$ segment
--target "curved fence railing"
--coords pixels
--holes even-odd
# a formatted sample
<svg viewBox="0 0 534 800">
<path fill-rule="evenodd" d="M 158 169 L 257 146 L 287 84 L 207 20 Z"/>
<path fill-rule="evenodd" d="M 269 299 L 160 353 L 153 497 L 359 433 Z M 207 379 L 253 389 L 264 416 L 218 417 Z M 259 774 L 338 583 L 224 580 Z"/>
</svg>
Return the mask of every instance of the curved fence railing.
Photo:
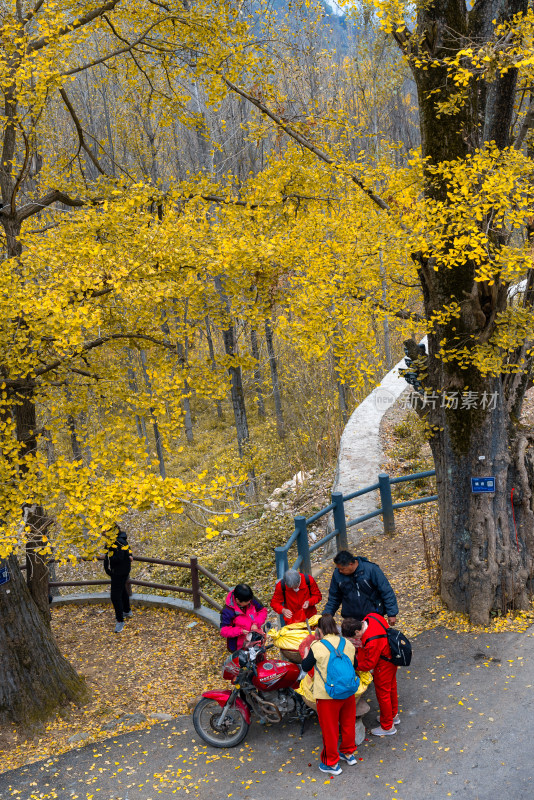
<svg viewBox="0 0 534 800">
<path fill-rule="evenodd" d="M 204 576 L 211 582 L 228 592 L 231 588 L 210 571 L 198 563 L 197 557 L 191 557 L 188 562 L 175 561 L 137 556 L 133 556 L 133 561 L 173 567 L 190 571 L 191 586 L 172 585 L 136 579 L 132 577 L 128 582 L 133 586 L 141 586 L 173 593 L 190 595 L 194 609 L 200 609 L 202 599 L 218 611 L 222 610 L 221 604 L 201 589 L 200 575 Z M 100 579 L 96 580 L 83 580 L 49 581 L 49 587 L 60 587 L 107 586 L 112 582 L 108 579 Z M 98 556 L 96 561 L 104 561 L 104 556 Z M 78 559 L 81 563 L 87 559 Z"/>
<path fill-rule="evenodd" d="M 292 567 L 306 573 L 311 572 L 311 554 L 329 543 L 332 539 L 336 539 L 337 550 L 348 549 L 347 529 L 377 516 L 382 515 L 385 534 L 392 534 L 395 529 L 394 510 L 438 500 L 437 495 L 433 495 L 397 503 L 393 502 L 391 490 L 392 485 L 434 476 L 436 470 L 429 470 L 424 472 L 391 478 L 388 474 L 382 473 L 378 476 L 378 482 L 346 495 L 340 492 L 334 492 L 331 496 L 331 503 L 310 517 L 298 516 L 294 518 L 295 529 L 285 544 L 275 548 L 276 575 L 280 579 L 289 567 L 289 552 L 294 544 L 297 549 L 297 556 Z M 380 492 L 381 507 L 374 511 L 346 521 L 344 503 L 375 490 Z M 308 527 L 331 511 L 333 515 L 334 530 L 310 546 L 308 538 Z"/>
</svg>

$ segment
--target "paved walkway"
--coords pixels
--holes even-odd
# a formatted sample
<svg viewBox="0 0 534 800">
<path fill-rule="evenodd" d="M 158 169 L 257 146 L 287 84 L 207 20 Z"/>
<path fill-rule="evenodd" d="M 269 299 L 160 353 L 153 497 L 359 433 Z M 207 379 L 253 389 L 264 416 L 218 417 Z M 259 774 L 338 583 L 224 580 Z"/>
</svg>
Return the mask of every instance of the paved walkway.
<svg viewBox="0 0 534 800">
<path fill-rule="evenodd" d="M 383 457 L 379 433 L 381 420 L 385 413 L 395 402 L 407 387 L 405 379 L 399 375 L 399 369 L 406 369 L 403 358 L 384 378 L 379 386 L 375 388 L 353 412 L 345 428 L 341 438 L 333 490 L 348 494 L 376 482 L 381 469 Z M 345 503 L 347 521 L 371 512 L 379 506 L 379 492 L 371 492 Z M 349 533 L 354 541 L 358 541 L 357 532 L 358 528 L 377 533 L 383 533 L 381 516 L 360 524 Z"/>
<path fill-rule="evenodd" d="M 329 781 L 317 768 L 321 734 L 316 723 L 309 723 L 301 740 L 297 724 L 262 727 L 254 722 L 243 745 L 231 750 L 217 750 L 203 745 L 194 733 L 189 716 L 147 730 L 118 736 L 53 759 L 0 775 L 0 799 L 5 800 L 168 800 L 180 795 L 205 800 L 301 800 L 329 796 L 338 800 L 446 800 L 451 797 L 467 800 L 526 800 L 534 796 L 534 724 L 529 707 L 534 685 L 534 627 L 524 634 L 478 635 L 454 634 L 440 628 L 420 635 L 415 641 L 413 667 L 398 670 L 402 723 L 396 736 L 367 741 L 358 749 L 359 765 L 344 768 L 342 775 Z M 369 692 L 372 708 L 365 721 L 374 725 L 376 706 L 373 690 Z"/>
</svg>

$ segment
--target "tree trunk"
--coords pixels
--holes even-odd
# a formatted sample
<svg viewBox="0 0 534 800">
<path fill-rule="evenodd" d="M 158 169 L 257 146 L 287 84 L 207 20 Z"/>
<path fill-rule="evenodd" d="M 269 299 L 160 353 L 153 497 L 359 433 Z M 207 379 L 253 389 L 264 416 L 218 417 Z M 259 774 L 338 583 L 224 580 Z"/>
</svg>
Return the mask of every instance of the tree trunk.
<svg viewBox="0 0 534 800">
<path fill-rule="evenodd" d="M 347 389 L 345 381 L 343 379 L 343 371 L 341 367 L 341 361 L 337 351 L 338 344 L 342 342 L 342 332 L 337 321 L 334 327 L 331 353 L 332 355 L 332 369 L 337 388 L 339 408 L 342 416 L 343 423 L 346 425 L 349 418 L 347 396 Z M 333 306 L 331 311 L 334 312 Z"/>
<path fill-rule="evenodd" d="M 184 372 L 184 377 L 183 381 L 185 396 L 182 395 L 181 405 L 184 416 L 184 427 L 188 444 L 194 444 L 194 439 L 190 399 L 191 390 L 186 375 L 186 369 L 189 351 L 189 346 L 187 332 L 184 336 L 184 343 L 177 341 L 181 328 L 180 320 L 176 318 L 177 339 L 175 345 L 179 363 L 179 369 Z M 166 342 L 170 345 L 170 329 L 167 320 L 165 309 L 162 313 L 162 330 Z M 187 301 L 184 323 L 187 324 Z"/>
<path fill-rule="evenodd" d="M 528 8 L 526 0 L 511 0 L 505 4 L 476 2 L 469 13 L 463 0 L 433 0 L 418 7 L 416 28 L 411 42 L 394 33 L 411 65 L 418 92 L 422 151 L 425 167 L 425 193 L 430 217 L 434 207 L 443 209 L 441 255 L 413 253 L 422 287 L 426 318 L 433 321 L 428 339 L 430 353 L 422 359 L 420 379 L 425 391 L 424 405 L 418 410 L 430 426 L 439 500 L 442 578 L 441 597 L 452 610 L 468 613 L 473 623 L 488 624 L 491 613 L 525 607 L 533 567 L 534 545 L 534 510 L 530 485 L 532 474 L 532 436 L 521 429 L 518 423 L 526 382 L 516 378 L 533 370 L 527 348 L 511 357 L 512 375 L 484 374 L 471 352 L 481 344 L 498 349 L 496 322 L 508 306 L 508 292 L 497 265 L 492 282 L 481 281 L 467 247 L 460 262 L 446 263 L 449 210 L 452 219 L 459 219 L 458 203 L 451 199 L 449 181 L 434 171 L 440 164 L 463 160 L 490 140 L 503 149 L 510 144 L 517 70 L 511 68 L 488 77 L 474 74 L 454 114 L 444 114 L 440 104 L 450 102 L 456 91 L 446 63 L 469 41 L 481 47 L 493 40 L 495 17 L 502 23 Z M 471 477 L 495 477 L 495 493 L 472 493 Z M 497 229 L 490 234 L 494 249 L 507 246 L 506 233 Z M 417 358 L 417 346 L 409 340 L 405 344 Z M 414 55 L 418 47 L 426 55 L 420 62 Z M 453 315 L 446 313 L 451 304 L 459 310 Z M 491 247 L 487 256 L 491 263 Z"/>
<path fill-rule="evenodd" d="M 76 419 L 70 412 L 67 416 L 67 424 L 70 434 L 71 447 L 73 455 L 75 461 L 79 462 L 83 462 L 83 458 L 80 444 L 77 433 Z M 66 399 L 69 404 L 72 400 L 72 395 L 67 384 L 66 389 Z"/>
<path fill-rule="evenodd" d="M 43 538 L 46 534 L 46 530 L 53 521 L 46 517 L 41 506 L 27 506 L 24 511 L 24 525 L 31 530 L 27 533 L 26 554 L 26 572 L 27 584 L 31 595 L 46 624 L 49 625 L 51 620 L 49 600 L 49 576 L 48 563 L 49 555 L 42 555 L 39 551 L 44 546 Z"/>
<path fill-rule="evenodd" d="M 187 395 L 182 398 L 182 407 L 184 414 L 184 427 L 188 444 L 194 444 L 194 439 L 190 399 L 190 388 L 186 377 L 184 379 L 184 390 Z M 176 344 L 176 348 L 177 354 L 182 364 L 185 364 L 187 360 L 187 355 L 186 348 L 182 343 L 177 341 Z"/>
<path fill-rule="evenodd" d="M 277 362 L 274 347 L 273 336 L 273 332 L 270 320 L 266 318 L 265 323 L 265 335 L 270 367 L 276 416 L 277 432 L 280 439 L 285 438 L 285 428 L 279 382 Z"/>
<path fill-rule="evenodd" d="M 241 366 L 229 366 L 228 370 L 231 380 L 231 397 L 234 414 L 239 455 L 243 459 L 250 439 L 243 386 Z M 223 336 L 225 351 L 228 356 L 234 358 L 236 354 L 236 347 L 235 326 L 231 325 L 230 327 L 223 331 Z"/>
<path fill-rule="evenodd" d="M 339 376 L 335 367 L 334 367 L 334 371 L 338 393 L 339 408 L 342 416 L 343 423 L 346 425 L 349 419 L 348 407 L 346 395 L 346 385 L 342 381 Z M 336 358 L 334 355 L 334 365 L 335 365 Z"/>
<path fill-rule="evenodd" d="M 437 428 L 430 442 L 434 456 L 440 514 L 441 554 L 441 596 L 448 607 L 468 614 L 473 624 L 488 625 L 491 612 L 528 608 L 528 584 L 532 577 L 534 545 L 534 510 L 530 485 L 532 454 L 527 448 L 533 439 L 514 431 L 507 412 L 500 378 L 487 378 L 478 390 L 480 398 L 485 391 L 490 408 L 456 409 L 439 409 L 437 416 L 432 414 L 433 425 Z M 471 477 L 495 477 L 495 493 L 472 493 Z"/>
<path fill-rule="evenodd" d="M 49 431 L 44 428 L 43 433 L 48 466 L 52 465 L 56 461 L 54 444 Z M 57 578 L 55 564 L 53 561 L 47 564 L 48 570 L 48 581 L 56 582 Z M 60 596 L 61 593 L 59 587 L 51 587 L 48 584 L 48 593 L 50 597 Z"/>
<path fill-rule="evenodd" d="M 256 363 L 254 371 L 254 379 L 257 401 L 258 417 L 263 420 L 266 416 L 262 387 L 262 380 L 263 380 L 260 362 L 260 356 L 258 344 L 257 333 L 254 327 L 251 327 L 250 333 L 251 349 L 252 355 Z"/>
<path fill-rule="evenodd" d="M 41 507 L 37 505 L 32 505 L 20 510 L 25 525 L 29 530 L 26 535 L 26 547 L 27 581 L 30 593 L 46 624 L 50 622 L 50 614 L 48 596 L 48 578 L 47 559 L 40 555 L 39 550 L 43 544 L 43 536 L 51 521 L 47 519 Z M 17 401 L 13 408 L 15 419 L 17 440 L 21 446 L 21 455 L 23 459 L 20 467 L 22 478 L 27 468 L 25 459 L 31 458 L 37 453 L 36 424 L 36 408 L 33 399 L 33 385 L 27 385 L 18 390 L 16 397 Z"/>
<path fill-rule="evenodd" d="M 57 706 L 67 702 L 81 701 L 87 693 L 84 681 L 61 654 L 49 628 L 48 580 L 44 581 L 43 559 L 35 552 L 36 543 L 30 535 L 27 548 L 29 587 L 25 584 L 15 556 L 6 560 L 11 579 L 0 587 L 0 725 L 11 722 L 29 724 L 38 719 L 46 719 Z M 21 446 L 21 455 L 30 455 L 37 451 L 35 405 L 33 401 L 33 382 L 21 379 L 20 386 L 13 393 L 19 403 L 12 408 L 16 423 L 17 439 Z M 20 222 L 12 215 L 3 215 L 2 222 L 6 236 L 7 255 L 12 258 L 21 255 Z M 5 162 L 0 167 L 0 181 L 5 204 L 13 190 L 6 172 L 1 172 Z M 29 522 L 42 532 L 44 515 L 40 507 L 32 507 Z"/>
<path fill-rule="evenodd" d="M 77 435 L 76 428 L 76 423 L 75 418 L 70 413 L 67 417 L 67 423 L 70 433 L 71 446 L 73 455 L 75 461 L 81 462 L 83 460 L 80 446 Z"/>
<path fill-rule="evenodd" d="M 248 424 L 242 378 L 241 366 L 229 364 L 228 371 L 231 381 L 231 398 L 235 422 L 239 456 L 242 460 L 249 457 L 250 438 Z M 238 354 L 236 333 L 234 324 L 230 324 L 223 332 L 223 340 L 226 355 L 233 361 Z M 251 463 L 248 468 L 248 483 L 245 491 L 249 497 L 254 497 L 257 492 L 256 480 L 254 468 Z M 229 303 L 224 291 L 222 281 L 218 276 L 215 280 L 215 285 L 228 314 L 229 311 Z"/>
<path fill-rule="evenodd" d="M 205 317 L 206 333 L 207 339 L 211 363 L 212 371 L 216 371 L 217 367 L 215 358 L 215 354 L 211 329 L 209 318 L 208 316 Z M 218 399 L 216 402 L 217 415 L 219 419 L 223 419 L 222 403 Z"/>
<path fill-rule="evenodd" d="M 384 351 L 387 371 L 389 372 L 393 366 L 393 360 L 391 350 L 389 324 L 388 317 L 384 314 L 383 322 L 384 344 Z M 380 269 L 382 288 L 382 300 L 386 308 L 387 306 L 387 283 L 385 269 L 383 265 L 383 254 L 381 250 L 379 253 Z"/>
<path fill-rule="evenodd" d="M 134 367 L 134 356 L 132 350 L 129 348 L 124 348 L 128 359 L 127 366 L 128 381 L 130 390 L 134 397 L 138 395 L 138 388 L 135 370 Z M 143 417 L 136 413 L 135 418 L 137 433 L 139 437 L 144 439 L 147 455 L 150 459 L 150 445 L 147 434 L 145 421 Z"/>
<path fill-rule="evenodd" d="M 27 724 L 47 718 L 57 706 L 70 702 L 81 702 L 87 694 L 85 682 L 61 654 L 50 630 L 39 613 L 22 576 L 15 557 L 11 557 L 1 564 L 8 567 L 10 578 L 8 582 L 0 586 L 0 724 L 15 723 Z"/>
<path fill-rule="evenodd" d="M 160 475 L 164 480 L 166 477 L 166 471 L 163 448 L 158 425 L 154 410 L 153 408 L 150 408 L 150 412 L 152 419 L 155 442 L 156 450 L 158 461 Z M 151 384 L 147 369 L 146 354 L 144 350 L 140 350 L 141 365 L 146 387 L 149 393 L 152 395 Z"/>
</svg>

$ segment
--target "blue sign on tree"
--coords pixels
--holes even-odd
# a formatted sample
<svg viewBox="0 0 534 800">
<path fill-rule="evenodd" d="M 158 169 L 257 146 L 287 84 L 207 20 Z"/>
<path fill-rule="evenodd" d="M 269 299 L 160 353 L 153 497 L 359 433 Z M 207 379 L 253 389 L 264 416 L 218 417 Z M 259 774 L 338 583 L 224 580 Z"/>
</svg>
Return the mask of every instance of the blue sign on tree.
<svg viewBox="0 0 534 800">
<path fill-rule="evenodd" d="M 472 493 L 495 493 L 495 477 L 471 478 L 471 479 Z"/>
<path fill-rule="evenodd" d="M 7 583 L 10 579 L 10 576 L 9 571 L 7 565 L 5 566 L 0 566 L 0 585 Z"/>
</svg>

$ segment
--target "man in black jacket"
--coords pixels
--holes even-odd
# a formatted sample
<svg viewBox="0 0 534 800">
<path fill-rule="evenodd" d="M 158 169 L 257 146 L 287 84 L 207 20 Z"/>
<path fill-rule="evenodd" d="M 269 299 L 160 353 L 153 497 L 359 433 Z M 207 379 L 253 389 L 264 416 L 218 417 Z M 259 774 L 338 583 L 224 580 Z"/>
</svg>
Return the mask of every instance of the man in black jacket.
<svg viewBox="0 0 534 800">
<path fill-rule="evenodd" d="M 116 615 L 115 633 L 121 633 L 124 627 L 124 617 L 131 617 L 130 601 L 126 585 L 130 572 L 133 557 L 127 539 L 127 533 L 118 528 L 118 534 L 115 542 L 106 554 L 104 561 L 104 569 L 111 578 L 111 599 Z"/>
<path fill-rule="evenodd" d="M 378 613 L 387 616 L 389 625 L 395 625 L 398 609 L 396 596 L 389 582 L 378 565 L 361 556 L 356 557 L 347 551 L 339 551 L 333 560 L 336 565 L 331 581 L 328 600 L 323 613 L 334 615 L 341 604 L 341 617 L 351 617 L 362 620 L 368 613 Z"/>
</svg>

